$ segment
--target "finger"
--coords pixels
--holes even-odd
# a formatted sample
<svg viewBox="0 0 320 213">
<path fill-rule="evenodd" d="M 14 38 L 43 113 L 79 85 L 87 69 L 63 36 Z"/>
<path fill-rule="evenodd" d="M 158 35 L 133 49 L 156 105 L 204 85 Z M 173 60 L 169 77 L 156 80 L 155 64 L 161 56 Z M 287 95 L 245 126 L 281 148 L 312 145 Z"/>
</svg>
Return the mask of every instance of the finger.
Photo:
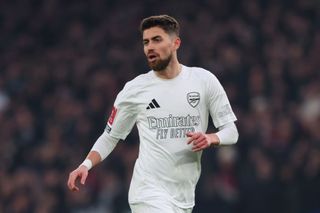
<svg viewBox="0 0 320 213">
<path fill-rule="evenodd" d="M 202 144 L 201 146 L 193 147 L 192 150 L 193 151 L 195 152 L 200 151 L 206 148 L 207 146 Z"/>
<path fill-rule="evenodd" d="M 75 185 L 76 179 L 77 179 L 79 175 L 78 172 L 73 171 L 69 176 L 68 185 L 70 190 L 74 191 L 74 189 L 75 189 L 79 190 L 77 186 Z"/>
<path fill-rule="evenodd" d="M 201 141 L 197 141 L 197 144 L 193 144 L 195 145 L 192 147 L 192 151 L 193 150 L 203 149 L 207 147 L 207 142 L 205 138 L 204 137 Z"/>
<path fill-rule="evenodd" d="M 194 135 L 197 133 L 194 132 L 187 132 L 186 135 L 188 137 L 187 144 L 191 144 L 194 139 Z"/>
<path fill-rule="evenodd" d="M 73 174 L 71 173 L 69 176 L 68 182 L 68 186 L 71 191 L 75 186 L 74 187 L 75 178 Z"/>
<path fill-rule="evenodd" d="M 198 140 L 199 138 L 199 136 L 200 138 L 202 134 L 198 132 L 196 133 L 191 137 L 195 140 Z"/>
<path fill-rule="evenodd" d="M 193 142 L 194 145 L 196 145 L 206 139 L 204 135 L 200 134 L 199 137 L 196 138 Z"/>
<path fill-rule="evenodd" d="M 189 133 L 186 133 L 187 138 L 188 136 L 187 144 L 189 145 L 193 140 L 193 135 L 196 133 L 192 132 L 187 132 Z"/>
<path fill-rule="evenodd" d="M 79 188 L 76 186 L 71 189 L 73 191 L 79 191 Z"/>
<path fill-rule="evenodd" d="M 87 172 L 83 172 L 82 175 L 81 180 L 81 184 L 84 185 L 88 174 Z"/>
<path fill-rule="evenodd" d="M 192 149 L 193 150 L 201 148 L 203 148 L 203 144 L 202 143 L 198 143 L 198 144 L 193 146 Z"/>
<path fill-rule="evenodd" d="M 191 137 L 196 133 L 192 132 L 187 132 L 186 135 L 187 137 Z"/>
<path fill-rule="evenodd" d="M 70 181 L 68 181 L 67 185 L 70 190 L 72 190 L 72 186 Z"/>
<path fill-rule="evenodd" d="M 192 135 L 189 139 L 187 143 L 188 144 L 192 143 L 193 141 L 193 144 L 196 140 L 200 140 L 198 139 L 203 135 L 200 133 L 196 133 L 192 134 Z"/>
<path fill-rule="evenodd" d="M 185 134 L 188 136 L 186 137 L 192 137 L 190 138 L 196 139 L 203 134 L 200 132 L 189 132 Z"/>
<path fill-rule="evenodd" d="M 188 138 L 187 143 L 187 144 L 191 144 L 193 142 L 193 138 L 192 137 Z"/>
</svg>

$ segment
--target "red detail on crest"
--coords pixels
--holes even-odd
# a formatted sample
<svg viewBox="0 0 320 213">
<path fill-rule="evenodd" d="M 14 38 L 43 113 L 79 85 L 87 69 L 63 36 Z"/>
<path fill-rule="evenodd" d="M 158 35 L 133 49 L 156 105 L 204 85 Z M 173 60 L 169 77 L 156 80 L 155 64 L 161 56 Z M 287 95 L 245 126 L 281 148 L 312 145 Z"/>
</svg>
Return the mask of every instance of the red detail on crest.
<svg viewBox="0 0 320 213">
<path fill-rule="evenodd" d="M 111 125 L 113 124 L 114 120 L 115 117 L 117 112 L 117 108 L 113 106 L 111 114 L 108 120 L 108 124 Z"/>
</svg>

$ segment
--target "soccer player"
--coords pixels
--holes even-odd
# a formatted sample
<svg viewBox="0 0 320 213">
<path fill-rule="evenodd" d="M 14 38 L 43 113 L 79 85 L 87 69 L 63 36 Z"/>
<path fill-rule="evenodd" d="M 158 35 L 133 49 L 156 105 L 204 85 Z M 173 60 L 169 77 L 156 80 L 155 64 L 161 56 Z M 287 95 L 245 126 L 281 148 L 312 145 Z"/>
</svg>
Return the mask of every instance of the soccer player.
<svg viewBox="0 0 320 213">
<path fill-rule="evenodd" d="M 191 213 L 194 206 L 195 194 L 195 188 L 201 172 L 201 160 L 202 150 L 220 145 L 228 145 L 236 143 L 238 139 L 238 132 L 234 123 L 236 120 L 225 91 L 216 77 L 210 72 L 204 69 L 196 67 L 188 67 L 179 63 L 177 53 L 181 43 L 179 36 L 179 24 L 174 18 L 167 15 L 146 17 L 141 23 L 140 28 L 142 35 L 144 52 L 147 58 L 148 64 L 152 70 L 145 74 L 140 75 L 127 83 L 116 99 L 104 132 L 97 140 L 86 158 L 80 166 L 70 173 L 68 183 L 70 190 L 76 191 L 80 190 L 75 183 L 78 178 L 84 185 L 89 170 L 107 157 L 120 139 L 125 139 L 136 123 L 138 129 L 140 140 L 138 160 L 136 160 L 129 191 L 129 203 L 133 213 Z M 206 133 L 210 114 L 214 124 L 219 130 L 215 133 Z"/>
</svg>

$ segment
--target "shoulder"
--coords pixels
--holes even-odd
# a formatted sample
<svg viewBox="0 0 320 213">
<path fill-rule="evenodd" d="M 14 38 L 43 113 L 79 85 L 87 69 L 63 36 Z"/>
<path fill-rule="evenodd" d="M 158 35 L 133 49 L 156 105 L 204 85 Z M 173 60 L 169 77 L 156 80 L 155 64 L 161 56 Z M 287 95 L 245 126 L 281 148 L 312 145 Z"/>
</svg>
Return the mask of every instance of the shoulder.
<svg viewBox="0 0 320 213">
<path fill-rule="evenodd" d="M 151 73 L 149 72 L 147 73 L 138 75 L 138 76 L 133 79 L 129 81 L 125 84 L 125 89 L 130 89 L 128 90 L 137 89 L 141 89 L 141 87 L 143 87 L 149 83 L 152 78 Z"/>
<path fill-rule="evenodd" d="M 197 67 L 187 67 L 190 78 L 191 81 L 200 83 L 203 88 L 211 94 L 219 94 L 224 93 L 224 89 L 221 84 L 221 83 L 218 79 L 215 74 L 203 68 Z"/>
<path fill-rule="evenodd" d="M 189 67 L 185 66 L 188 71 L 189 74 L 191 78 L 198 78 L 196 79 L 206 82 L 210 81 L 208 82 L 216 81 L 217 79 L 217 78 L 214 73 L 213 73 L 210 71 L 200 67 Z"/>
<path fill-rule="evenodd" d="M 130 96 L 137 94 L 139 92 L 143 91 L 144 88 L 151 82 L 152 78 L 150 72 L 147 73 L 138 75 L 138 76 L 131 80 L 126 83 L 124 87 L 120 93 L 121 95 Z"/>
</svg>

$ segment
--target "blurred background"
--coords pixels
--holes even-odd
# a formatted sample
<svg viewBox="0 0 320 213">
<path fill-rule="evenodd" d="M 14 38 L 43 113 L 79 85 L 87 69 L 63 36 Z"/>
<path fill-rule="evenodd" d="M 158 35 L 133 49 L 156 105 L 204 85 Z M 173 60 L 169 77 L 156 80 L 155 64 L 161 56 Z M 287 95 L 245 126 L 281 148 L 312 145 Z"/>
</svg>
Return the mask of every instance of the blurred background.
<svg viewBox="0 0 320 213">
<path fill-rule="evenodd" d="M 320 0 L 227 0 L 167 1 L 143 0 L 139 1 L 117 0 L 64 1 L 60 0 L 12 0 L 0 2 L 0 213 L 44 213 L 49 212 L 96 213 L 128 213 L 127 194 L 133 167 L 138 151 L 138 137 L 135 129 L 124 142 L 120 142 L 110 157 L 92 170 L 86 184 L 78 194 L 67 191 L 66 183 L 69 173 L 81 163 L 97 138 L 103 131 L 116 95 L 128 80 L 149 70 L 142 49 L 141 35 L 138 30 L 141 19 L 149 15 L 168 14 L 177 18 L 181 25 L 182 46 L 178 53 L 183 64 L 190 66 L 199 66 L 208 69 L 218 77 L 225 88 L 238 119 L 237 125 L 241 136 L 235 146 L 206 150 L 203 156 L 203 172 L 197 188 L 197 199 L 193 213 L 320 213 Z"/>
</svg>

